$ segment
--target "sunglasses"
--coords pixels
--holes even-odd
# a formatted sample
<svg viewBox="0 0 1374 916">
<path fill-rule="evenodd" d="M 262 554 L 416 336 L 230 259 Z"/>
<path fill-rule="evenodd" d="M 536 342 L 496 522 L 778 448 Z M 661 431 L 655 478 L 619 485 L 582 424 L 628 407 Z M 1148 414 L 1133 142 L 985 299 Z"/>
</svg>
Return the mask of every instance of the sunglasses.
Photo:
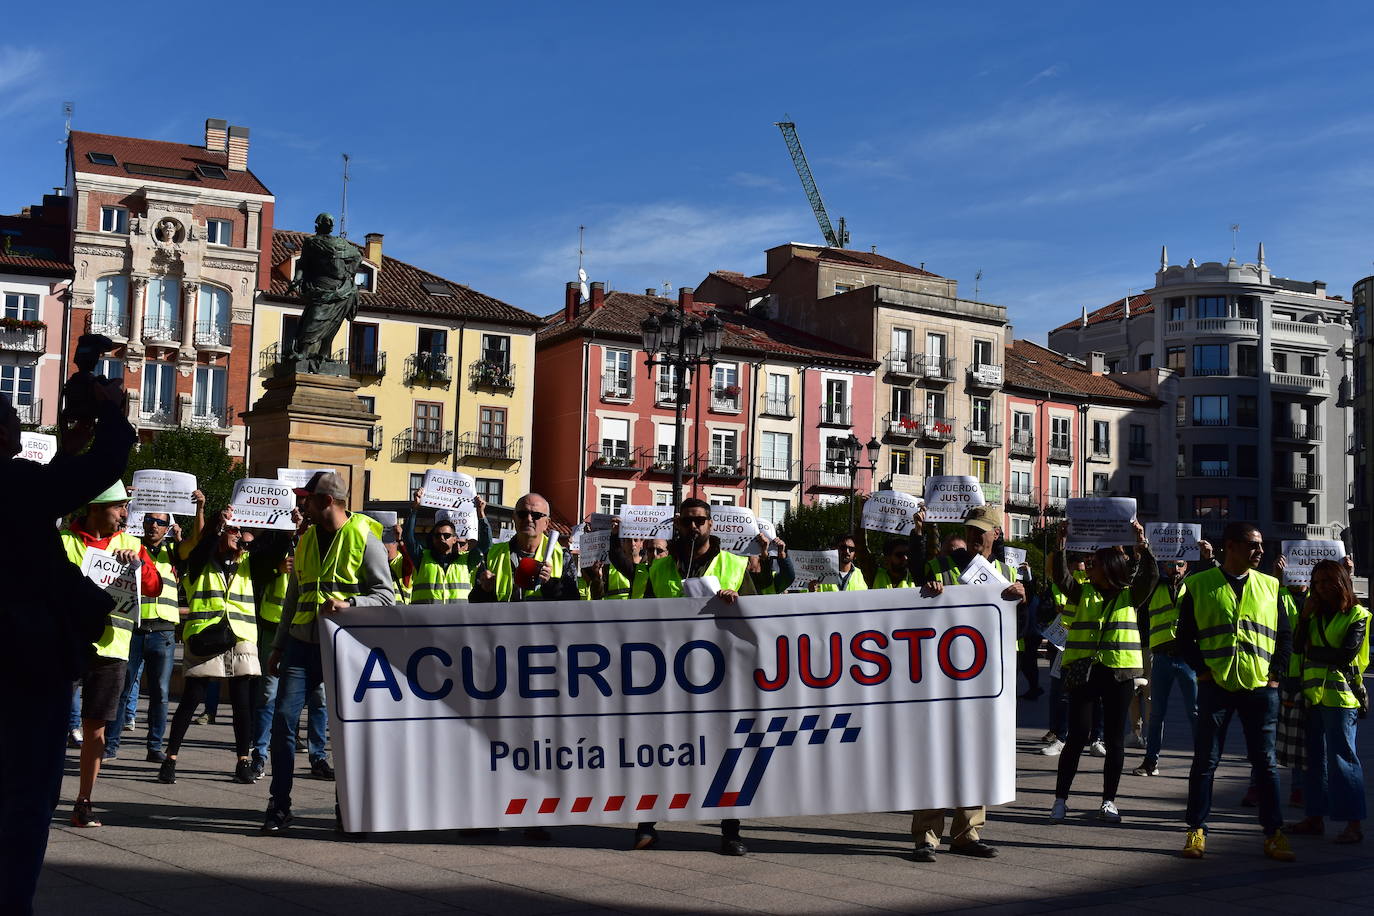
<svg viewBox="0 0 1374 916">
<path fill-rule="evenodd" d="M 540 512 L 522 509 L 518 509 L 514 512 L 515 518 L 527 519 L 537 521 L 547 517 L 547 513 Z"/>
<path fill-rule="evenodd" d="M 707 523 L 711 520 L 709 516 L 683 516 L 682 519 L 684 523 L 695 526 L 699 526 Z"/>
<path fill-rule="evenodd" d="M 439 532 L 434 535 L 440 539 L 447 540 L 454 539 L 458 536 L 451 532 Z"/>
<path fill-rule="evenodd" d="M 851 545 L 841 545 L 836 549 L 840 552 L 855 552 L 856 548 Z"/>
<path fill-rule="evenodd" d="M 171 524 L 168 520 L 164 520 L 152 518 L 145 518 L 145 527 L 150 525 L 157 527 L 167 527 Z"/>
</svg>

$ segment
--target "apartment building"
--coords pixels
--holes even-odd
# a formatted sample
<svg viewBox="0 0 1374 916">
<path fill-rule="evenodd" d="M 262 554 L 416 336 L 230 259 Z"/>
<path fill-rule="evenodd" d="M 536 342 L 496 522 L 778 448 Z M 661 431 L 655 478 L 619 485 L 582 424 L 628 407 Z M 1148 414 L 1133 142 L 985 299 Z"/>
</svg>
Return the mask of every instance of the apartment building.
<svg viewBox="0 0 1374 916">
<path fill-rule="evenodd" d="M 1374 513 L 1370 504 L 1374 495 L 1374 463 L 1371 459 L 1371 420 L 1374 416 L 1374 377 L 1370 373 L 1371 361 L 1374 357 L 1374 326 L 1371 322 L 1370 306 L 1374 304 L 1374 275 L 1358 281 L 1352 289 L 1352 325 L 1354 349 L 1351 378 L 1351 430 L 1347 438 L 1347 452 L 1352 458 L 1352 476 L 1347 488 L 1347 501 L 1350 507 L 1350 552 L 1355 561 L 1358 574 L 1367 577 L 1374 573 Z"/>
<path fill-rule="evenodd" d="M 1207 534 L 1215 537 L 1229 519 L 1254 521 L 1270 539 L 1345 537 L 1351 466 L 1354 339 L 1349 301 L 1328 295 L 1324 282 L 1286 279 L 1272 275 L 1261 244 L 1256 263 L 1214 262 L 1171 265 L 1163 252 L 1153 286 L 1141 296 L 1116 301 L 1050 332 L 1050 347 L 1085 359 L 1100 352 L 1107 372 L 1169 370 L 1178 378 L 1172 405 L 1175 433 L 1172 454 L 1176 478 L 1175 520 L 1201 522 Z"/>
<path fill-rule="evenodd" d="M 24 208 L 20 214 L 0 216 L 0 322 L 0 390 L 15 407 L 25 428 L 55 425 L 62 386 L 72 367 L 66 361 L 66 301 L 73 274 L 69 256 L 70 210 L 68 197 L 46 194 L 42 204 Z"/>
</svg>

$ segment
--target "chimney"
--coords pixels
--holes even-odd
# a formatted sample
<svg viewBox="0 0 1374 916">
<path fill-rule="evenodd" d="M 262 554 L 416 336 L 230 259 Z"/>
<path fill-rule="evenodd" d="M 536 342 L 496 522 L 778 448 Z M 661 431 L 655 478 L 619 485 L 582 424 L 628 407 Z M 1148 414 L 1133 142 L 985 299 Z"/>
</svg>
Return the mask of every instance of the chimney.
<svg viewBox="0 0 1374 916">
<path fill-rule="evenodd" d="M 678 289 L 679 297 L 679 305 L 683 313 L 690 313 L 694 311 L 694 288 L 690 287 L 682 287 Z"/>
<path fill-rule="evenodd" d="M 1106 373 L 1105 353 L 1098 351 L 1091 351 L 1089 354 L 1088 367 L 1090 372 L 1096 375 L 1101 375 Z"/>
<path fill-rule="evenodd" d="M 590 283 L 590 307 L 593 312 L 604 307 L 605 287 L 604 282 L 598 281 Z"/>
<path fill-rule="evenodd" d="M 1082 313 L 1080 321 L 1080 327 L 1088 327 L 1088 315 L 1086 305 L 1082 305 Z"/>
<path fill-rule="evenodd" d="M 249 140 L 249 128 L 231 125 L 228 129 L 228 139 L 227 144 L 228 156 L 227 166 L 230 171 L 247 171 Z"/>
<path fill-rule="evenodd" d="M 565 294 L 565 298 L 564 321 L 570 323 L 576 319 L 580 302 L 580 283 L 577 281 L 570 281 L 566 283 Z"/>
<path fill-rule="evenodd" d="M 210 152 L 225 152 L 227 145 L 227 120 L 210 118 L 205 121 L 205 149 Z"/>
<path fill-rule="evenodd" d="M 645 288 L 645 296 L 656 297 L 659 295 L 659 291 L 655 288 Z"/>
<path fill-rule="evenodd" d="M 366 260 L 373 264 L 380 266 L 382 260 L 383 240 L 384 236 L 380 233 L 369 233 L 365 235 L 364 256 Z"/>
</svg>

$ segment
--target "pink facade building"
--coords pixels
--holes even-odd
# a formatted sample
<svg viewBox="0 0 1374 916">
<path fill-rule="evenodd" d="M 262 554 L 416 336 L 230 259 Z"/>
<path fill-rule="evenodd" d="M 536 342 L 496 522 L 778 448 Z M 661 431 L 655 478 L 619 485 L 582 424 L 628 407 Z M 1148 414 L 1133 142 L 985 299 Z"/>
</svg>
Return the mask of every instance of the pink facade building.
<svg viewBox="0 0 1374 916">
<path fill-rule="evenodd" d="M 54 426 L 62 384 L 70 370 L 64 358 L 66 336 L 65 305 L 72 276 L 69 239 L 70 223 L 69 199 L 60 195 L 46 195 L 42 204 L 24 208 L 20 214 L 0 217 L 0 324 L 0 391 L 10 399 L 25 426 Z"/>
<path fill-rule="evenodd" d="M 684 469 L 683 492 L 719 504 L 748 506 L 760 517 L 779 522 L 789 507 L 845 497 L 851 484 L 846 443 L 851 435 L 866 443 L 872 436 L 874 360 L 856 352 L 740 310 L 696 301 L 691 288 L 680 290 L 678 303 L 691 318 L 703 319 L 713 311 L 725 324 L 723 343 L 714 365 L 688 379 L 681 456 L 675 450 L 675 386 L 671 370 L 646 367 L 640 323 L 674 303 L 655 294 L 608 293 L 596 282 L 584 302 L 575 283 L 567 287 L 564 310 L 550 319 L 537 342 L 532 488 L 549 498 L 556 519 L 571 523 L 593 511 L 615 512 L 624 504 L 671 504 L 674 466 L 680 461 Z M 854 483 L 859 491 L 871 488 L 870 476 L 861 470 Z"/>
</svg>

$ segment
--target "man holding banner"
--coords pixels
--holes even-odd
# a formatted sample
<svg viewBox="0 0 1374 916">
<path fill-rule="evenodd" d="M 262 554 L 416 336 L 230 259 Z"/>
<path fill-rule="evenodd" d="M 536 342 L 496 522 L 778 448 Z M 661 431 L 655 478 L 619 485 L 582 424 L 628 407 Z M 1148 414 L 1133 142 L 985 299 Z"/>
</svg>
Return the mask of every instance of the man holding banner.
<svg viewBox="0 0 1374 916">
<path fill-rule="evenodd" d="M 317 617 L 342 612 L 351 607 L 394 605 L 394 595 L 386 552 L 381 542 L 381 526 L 373 519 L 347 511 L 348 486 L 336 472 L 319 472 L 296 495 L 303 497 L 302 512 L 310 525 L 301 536 L 273 650 L 268 662 L 268 674 L 279 674 L 280 680 L 271 742 L 272 772 L 269 802 L 261 832 L 278 834 L 292 822 L 291 803 L 297 724 L 308 694 L 324 682 Z"/>
</svg>

